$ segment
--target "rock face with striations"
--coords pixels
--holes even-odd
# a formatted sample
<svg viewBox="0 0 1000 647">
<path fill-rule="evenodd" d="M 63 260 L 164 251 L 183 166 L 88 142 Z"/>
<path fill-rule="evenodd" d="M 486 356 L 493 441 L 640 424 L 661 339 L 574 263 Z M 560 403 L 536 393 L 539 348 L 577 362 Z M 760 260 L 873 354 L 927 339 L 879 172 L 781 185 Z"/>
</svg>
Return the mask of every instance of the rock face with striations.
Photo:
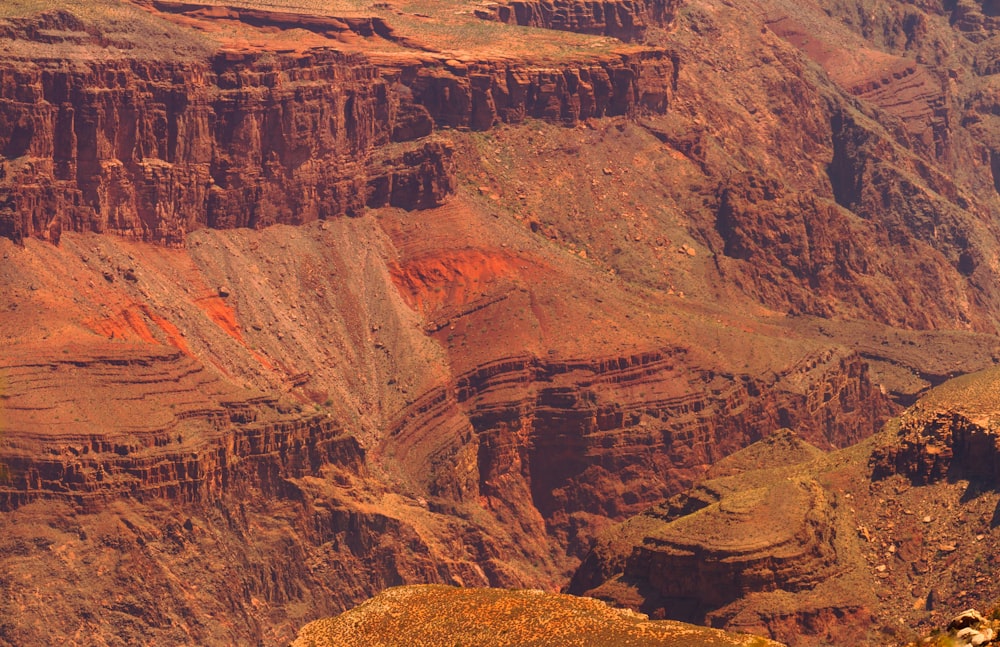
<svg viewBox="0 0 1000 647">
<path fill-rule="evenodd" d="M 680 3 L 670 0 L 515 0 L 507 2 L 489 5 L 484 9 L 476 9 L 476 15 L 481 18 L 515 25 L 605 35 L 625 41 L 643 41 L 649 26 L 667 26 L 672 21 Z"/>
<path fill-rule="evenodd" d="M 993 371 L 959 378 L 939 387 L 894 424 L 895 437 L 891 443 L 877 449 L 872 456 L 873 473 L 876 478 L 886 478 L 896 475 L 907 477 L 914 485 L 928 485 L 947 479 L 961 479 L 984 483 L 994 483 L 1000 471 L 1000 443 L 992 417 L 999 408 L 997 373 Z"/>
<path fill-rule="evenodd" d="M 386 440 L 384 451 L 397 457 L 403 470 L 422 482 L 429 492 L 458 499 L 479 499 L 498 512 L 508 511 L 521 519 L 539 519 L 537 532 L 551 535 L 572 554 L 583 558 L 597 522 L 633 514 L 690 484 L 706 466 L 760 438 L 761 431 L 791 425 L 809 432 L 811 440 L 825 447 L 849 445 L 890 412 L 889 404 L 871 383 L 858 357 L 824 357 L 767 383 L 744 376 L 719 376 L 694 366 L 681 349 L 672 349 L 636 356 L 574 362 L 547 362 L 532 358 L 505 358 L 460 376 L 452 388 L 431 392 L 416 402 Z M 473 452 L 477 466 L 467 472 L 453 468 Z M 467 412 L 459 432 L 441 433 L 456 424 L 456 410 Z M 804 378 L 813 386 L 808 393 L 797 393 L 793 383 Z"/>
<path fill-rule="evenodd" d="M 179 250 L 104 235 L 65 233 L 59 246 L 28 238 L 21 247 L 0 239 L 3 252 L 18 262 L 0 266 L 8 292 L 0 335 L 17 341 L 0 360 L 3 563 L 1 614 L 16 619 L 0 635 L 11 644 L 32 644 L 85 627 L 92 635 L 209 644 L 255 641 L 285 645 L 305 621 L 347 609 L 391 585 L 421 583 L 556 589 L 565 580 L 597 531 L 684 488 L 713 462 L 784 423 L 800 427 L 822 445 L 843 445 L 866 435 L 891 408 L 855 354 L 794 340 L 807 359 L 778 365 L 771 375 L 726 372 L 687 343 L 624 353 L 610 344 L 576 359 L 576 337 L 560 335 L 571 328 L 600 341 L 608 311 L 643 322 L 648 309 L 606 288 L 583 308 L 561 309 L 560 293 L 591 290 L 570 261 L 524 239 L 522 255 L 505 262 L 504 248 L 455 251 L 456 232 L 481 227 L 482 214 L 462 211 L 463 197 L 419 214 L 384 209 L 374 216 L 260 230 L 200 229 Z M 454 350 L 454 332 L 520 340 L 528 352 L 510 357 L 509 344 L 477 343 L 469 351 Z M 544 312 L 553 331 L 522 337 L 531 299 L 552 304 Z M 80 582 L 57 598 L 34 587 L 60 569 Z M 402 225 L 420 225 L 420 238 L 391 238 Z M 454 268 L 448 291 L 434 289 Z M 212 615 L 239 619 L 224 624 L 204 619 Z M 532 273 L 545 262 L 544 281 Z M 564 324 L 582 318 L 590 328 Z"/>
<path fill-rule="evenodd" d="M 996 426 L 998 372 L 996 368 L 947 381 L 930 392 L 871 439 L 844 450 L 824 454 L 785 430 L 717 462 L 702 482 L 688 492 L 606 531 L 574 576 L 569 590 L 629 606 L 652 616 L 707 623 L 722 628 L 765 633 L 790 645 L 873 644 L 889 639 L 905 642 L 910 634 L 897 630 L 900 623 L 927 631 L 964 608 L 994 604 L 1000 593 L 990 575 L 997 543 Z"/>
<path fill-rule="evenodd" d="M 623 523 L 601 538 L 574 577 L 570 590 L 633 606 L 653 615 L 732 629 L 766 633 L 792 644 L 809 644 L 810 634 L 843 643 L 863 640 L 874 600 L 864 592 L 860 567 L 852 561 L 857 550 L 851 520 L 840 514 L 836 494 L 826 490 L 813 470 L 823 463 L 824 454 L 785 429 L 715 464 L 709 478 L 690 491 Z"/>
<path fill-rule="evenodd" d="M 446 141 L 422 140 L 437 126 L 488 128 L 500 122 L 516 123 L 530 117 L 573 123 L 579 119 L 666 110 L 673 64 L 666 55 L 643 53 L 554 69 L 537 69 L 529 65 L 484 63 L 447 65 L 435 60 L 379 66 L 357 54 L 318 51 L 298 54 L 217 53 L 209 61 L 167 62 L 127 59 L 80 62 L 5 59 L 0 66 L 0 235 L 17 239 L 36 235 L 56 240 L 60 230 L 109 232 L 173 245 L 195 228 L 261 227 L 277 223 L 298 224 L 386 205 L 414 209 L 437 205 L 453 190 L 452 150 Z M 67 13 L 44 14 L 37 24 L 81 31 L 88 27 Z M 11 32 L 16 41 L 37 37 L 37 28 Z M 389 144 L 421 140 L 402 148 Z"/>
</svg>

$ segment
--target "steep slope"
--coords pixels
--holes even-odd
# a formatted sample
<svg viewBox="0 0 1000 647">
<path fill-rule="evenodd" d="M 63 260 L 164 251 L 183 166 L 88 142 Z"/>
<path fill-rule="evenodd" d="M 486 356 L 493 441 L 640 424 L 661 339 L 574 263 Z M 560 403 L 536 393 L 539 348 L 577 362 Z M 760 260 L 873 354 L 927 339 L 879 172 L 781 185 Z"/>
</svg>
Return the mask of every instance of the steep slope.
<svg viewBox="0 0 1000 647">
<path fill-rule="evenodd" d="M 686 330 L 736 326 L 669 299 L 659 305 L 516 228 L 500 246 L 482 226 L 497 220 L 454 199 L 450 206 L 418 215 L 391 211 L 297 228 L 192 233 L 185 249 L 170 249 L 103 236 L 66 233 L 58 247 L 28 239 L 22 248 L 3 240 L 8 292 L 3 321 L 3 465 L 5 606 L 27 610 L 3 627 L 12 645 L 73 636 L 79 625 L 110 643 L 142 636 L 211 643 L 257 640 L 280 645 L 307 618 L 348 608 L 390 584 L 431 582 L 558 588 L 597 530 L 683 488 L 712 462 L 784 421 L 816 430 L 816 443 L 841 444 L 865 435 L 889 409 L 855 353 L 815 342 L 794 330 L 764 324 L 758 349 L 734 348 L 728 358 L 772 368 L 769 377 L 722 373 L 718 358 L 698 351 Z M 684 324 L 657 346 L 646 345 L 666 319 Z M 41 585 L 55 577 L 68 578 L 74 597 Z M 610 337 L 604 331 L 622 316 L 633 324 Z M 518 355 L 488 338 L 517 341 Z M 586 309 L 557 297 L 576 293 Z M 242 619 L 222 624 L 205 620 L 211 615 Z M 425 228 L 415 241 L 403 229 Z"/>
</svg>

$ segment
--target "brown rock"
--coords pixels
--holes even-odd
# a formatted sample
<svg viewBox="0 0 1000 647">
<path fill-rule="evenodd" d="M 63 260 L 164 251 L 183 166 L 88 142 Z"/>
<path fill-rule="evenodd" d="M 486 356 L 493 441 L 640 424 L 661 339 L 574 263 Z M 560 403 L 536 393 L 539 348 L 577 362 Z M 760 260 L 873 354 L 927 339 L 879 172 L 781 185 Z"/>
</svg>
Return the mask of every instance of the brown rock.
<svg viewBox="0 0 1000 647">
<path fill-rule="evenodd" d="M 644 40 L 649 23 L 667 27 L 674 17 L 679 3 L 668 0 L 560 0 L 554 2 L 542 2 L 538 0 L 511 0 L 506 2 L 489 5 L 486 9 L 476 9 L 476 15 L 483 19 L 525 26 L 611 36 L 624 41 Z"/>
<path fill-rule="evenodd" d="M 386 642 L 395 643 L 404 635 L 408 644 L 416 647 L 440 645 L 446 642 L 461 642 L 487 647 L 513 645 L 556 644 L 629 644 L 633 642 L 651 646 L 684 644 L 708 647 L 750 645 L 777 647 L 778 643 L 751 636 L 734 634 L 670 621 L 651 621 L 641 614 L 614 608 L 596 600 L 536 591 L 503 591 L 492 589 L 462 589 L 439 586 L 409 586 L 390 589 L 362 605 L 336 617 L 312 622 L 300 631 L 291 647 L 359 647 Z"/>
</svg>

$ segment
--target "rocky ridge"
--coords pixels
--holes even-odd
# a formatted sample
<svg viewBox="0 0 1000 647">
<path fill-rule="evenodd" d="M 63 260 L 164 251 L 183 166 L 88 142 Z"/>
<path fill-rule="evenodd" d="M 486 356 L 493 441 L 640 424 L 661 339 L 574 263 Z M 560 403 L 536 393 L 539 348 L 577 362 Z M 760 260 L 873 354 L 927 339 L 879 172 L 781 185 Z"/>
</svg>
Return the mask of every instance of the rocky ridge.
<svg viewBox="0 0 1000 647">
<path fill-rule="evenodd" d="M 826 489 L 807 467 L 823 460 L 823 454 L 786 429 L 715 464 L 708 478 L 694 489 L 618 526 L 601 538 L 574 577 L 570 590 L 642 609 L 651 615 L 769 635 L 792 644 L 862 642 L 874 600 L 867 594 L 850 556 L 856 554 L 853 529 L 838 511 L 837 495 Z M 758 469 L 757 465 L 779 465 L 783 467 Z"/>
<path fill-rule="evenodd" d="M 688 645 L 692 646 L 757 645 L 764 647 L 778 644 L 755 637 L 739 635 L 668 621 L 650 621 L 640 614 L 610 607 L 594 600 L 534 591 L 500 591 L 484 589 L 457 589 L 439 586 L 412 586 L 390 589 L 362 605 L 337 617 L 314 621 L 301 630 L 291 647 L 310 647 L 399 644 L 401 635 L 413 646 L 438 645 L 443 640 L 465 640 L 481 646 L 562 644 L 627 645 L 639 640 L 644 646 Z M 538 634 L 538 623 L 547 627 L 544 637 Z"/>
<path fill-rule="evenodd" d="M 996 369 L 952 380 L 932 391 L 879 434 L 855 447 L 825 455 L 788 432 L 780 432 L 717 463 L 697 487 L 604 533 L 575 576 L 570 590 L 636 608 L 651 615 L 707 623 L 732 630 L 762 631 L 789 644 L 875 644 L 885 640 L 901 642 L 907 637 L 898 620 L 904 618 L 906 626 L 926 631 L 966 606 L 991 604 L 997 592 L 984 575 L 984 557 L 996 543 L 996 494 L 991 475 Z M 966 632 L 956 639 L 986 644 L 993 638 Z"/>
</svg>

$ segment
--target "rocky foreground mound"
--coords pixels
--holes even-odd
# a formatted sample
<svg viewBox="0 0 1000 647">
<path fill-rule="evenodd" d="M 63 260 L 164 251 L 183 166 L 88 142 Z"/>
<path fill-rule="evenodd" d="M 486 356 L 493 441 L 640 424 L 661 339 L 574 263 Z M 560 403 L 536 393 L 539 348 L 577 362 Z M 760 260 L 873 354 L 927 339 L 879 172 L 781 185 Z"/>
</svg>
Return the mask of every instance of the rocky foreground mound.
<svg viewBox="0 0 1000 647">
<path fill-rule="evenodd" d="M 651 621 L 645 616 L 628 610 L 616 609 L 596 600 L 529 590 L 465 589 L 444 586 L 427 585 L 391 588 L 359 606 L 336 617 L 315 621 L 302 629 L 291 647 L 435 647 L 445 644 L 467 644 L 479 647 L 512 647 L 572 646 L 615 647 L 630 645 L 653 647 L 726 647 L 730 646 L 777 647 L 778 643 L 748 635 L 742 635 L 670 621 Z"/>
</svg>

